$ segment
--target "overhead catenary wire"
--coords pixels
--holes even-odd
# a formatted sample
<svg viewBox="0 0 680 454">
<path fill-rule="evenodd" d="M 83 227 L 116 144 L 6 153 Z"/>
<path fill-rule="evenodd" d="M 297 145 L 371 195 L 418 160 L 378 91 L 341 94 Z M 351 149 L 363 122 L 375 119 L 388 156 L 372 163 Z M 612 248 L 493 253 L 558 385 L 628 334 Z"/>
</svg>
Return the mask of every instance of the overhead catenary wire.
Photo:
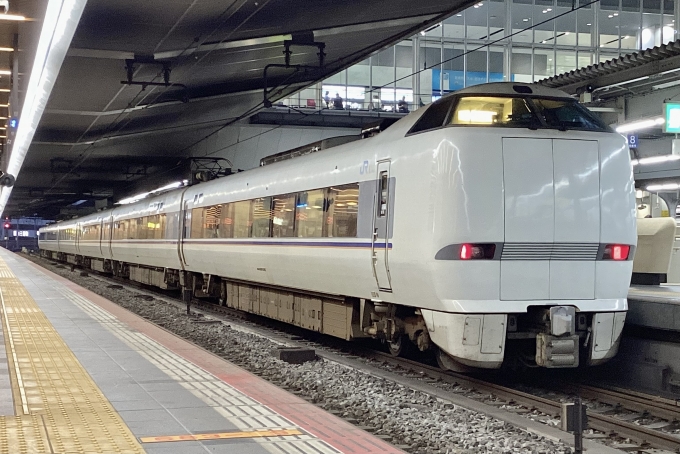
<svg viewBox="0 0 680 454">
<path fill-rule="evenodd" d="M 377 87 L 373 87 L 366 93 L 371 93 L 379 89 L 385 88 L 398 82 L 472 53 L 491 46 L 525 32 L 592 5 L 601 0 L 594 0 L 556 15 L 512 33 L 476 47 L 446 60 L 430 65 Z M 98 142 L 106 138 L 107 134 L 115 130 L 119 131 L 132 120 L 129 116 L 126 122 L 116 125 L 119 119 L 126 114 L 127 110 L 137 106 L 151 95 L 155 89 L 153 89 L 133 106 L 131 101 L 125 109 L 112 121 L 110 126 L 81 153 L 81 159 L 45 193 L 53 190 L 60 182 L 75 171 L 94 151 Z M 228 127 L 250 116 L 263 106 L 262 100 L 237 116 L 230 119 L 209 133 L 181 149 L 178 153 L 186 151 L 203 142 Z M 255 14 L 256 10 L 243 20 L 240 25 L 219 41 L 200 58 L 195 61 L 182 76 L 187 78 L 198 64 L 210 55 L 218 45 L 226 40 Z M 268 130 L 226 146 L 213 150 L 204 156 L 209 156 L 269 133 L 282 127 L 284 125 L 278 125 Z M 150 103 L 143 107 L 150 108 L 173 85 L 172 83 L 159 92 Z M 310 116 L 320 114 L 323 109 L 310 113 L 298 111 L 302 116 L 290 124 L 294 124 L 303 120 Z M 227 18 L 217 26 L 202 40 L 202 44 L 219 30 L 229 18 Z M 181 52 L 180 56 L 196 45 L 196 39 Z M 235 0 L 231 5 L 223 11 L 220 17 L 227 13 L 236 2 Z M 292 77 L 293 73 L 280 82 L 278 86 L 285 85 L 286 81 Z M 292 84 L 282 87 L 281 91 L 289 88 Z M 132 98 L 134 102 L 143 90 Z M 161 74 L 157 74 L 153 80 L 157 79 Z M 160 173 L 165 173 L 175 168 Z M 182 17 L 186 16 L 186 10 Z M 265 6 L 264 4 L 258 10 Z"/>
</svg>

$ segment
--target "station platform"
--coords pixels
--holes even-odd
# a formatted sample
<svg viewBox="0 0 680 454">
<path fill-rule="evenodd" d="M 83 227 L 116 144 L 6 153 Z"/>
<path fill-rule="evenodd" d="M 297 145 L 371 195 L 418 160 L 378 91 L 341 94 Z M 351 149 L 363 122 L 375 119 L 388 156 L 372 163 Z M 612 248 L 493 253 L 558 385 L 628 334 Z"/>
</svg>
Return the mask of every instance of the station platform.
<svg viewBox="0 0 680 454">
<path fill-rule="evenodd" d="M 33 264 L 26 259 L 0 248 L 0 454 L 41 453 L 231 453 L 248 454 L 271 453 L 396 453 L 401 451 L 368 433 L 133 314 L 110 301 Z"/>
<path fill-rule="evenodd" d="M 662 285 L 636 286 L 631 286 L 628 295 L 629 310 L 626 319 L 626 324 L 647 328 L 667 330 L 680 332 L 680 285 L 674 284 L 660 284 Z"/>
</svg>

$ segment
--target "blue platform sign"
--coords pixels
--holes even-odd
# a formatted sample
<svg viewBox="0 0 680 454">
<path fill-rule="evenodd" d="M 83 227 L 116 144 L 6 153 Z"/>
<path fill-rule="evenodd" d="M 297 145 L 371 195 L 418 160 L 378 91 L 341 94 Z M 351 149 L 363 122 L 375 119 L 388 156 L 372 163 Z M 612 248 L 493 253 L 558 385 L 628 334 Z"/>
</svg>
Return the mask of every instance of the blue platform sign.
<svg viewBox="0 0 680 454">
<path fill-rule="evenodd" d="M 638 134 L 628 134 L 627 136 L 627 140 L 629 148 L 637 148 L 639 141 Z"/>
</svg>

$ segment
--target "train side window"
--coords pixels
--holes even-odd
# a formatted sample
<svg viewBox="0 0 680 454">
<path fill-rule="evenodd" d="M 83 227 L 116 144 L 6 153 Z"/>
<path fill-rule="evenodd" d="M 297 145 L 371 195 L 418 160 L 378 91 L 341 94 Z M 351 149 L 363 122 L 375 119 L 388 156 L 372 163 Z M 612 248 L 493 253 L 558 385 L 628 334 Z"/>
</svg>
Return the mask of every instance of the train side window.
<svg viewBox="0 0 680 454">
<path fill-rule="evenodd" d="M 271 236 L 271 219 L 272 197 L 266 197 L 264 198 L 259 198 L 254 200 L 253 207 L 252 237 L 257 238 L 265 238 Z"/>
<path fill-rule="evenodd" d="M 307 191 L 298 193 L 296 205 L 295 228 L 297 237 L 323 237 L 324 216 L 325 189 Z"/>
<path fill-rule="evenodd" d="M 161 225 L 161 215 L 152 215 L 148 217 L 146 222 L 147 232 L 147 239 L 161 239 L 163 230 L 164 230 Z"/>
<path fill-rule="evenodd" d="M 222 206 L 220 221 L 220 238 L 234 238 L 234 203 L 227 203 Z"/>
<path fill-rule="evenodd" d="M 159 235 L 158 239 L 165 239 L 166 237 L 167 216 L 165 213 L 159 215 L 160 233 L 160 237 Z"/>
<path fill-rule="evenodd" d="M 276 238 L 294 237 L 296 199 L 296 194 L 284 194 L 286 195 L 275 196 L 273 199 L 273 217 L 272 236 Z"/>
<path fill-rule="evenodd" d="M 252 228 L 252 201 L 247 200 L 234 203 L 234 238 L 249 238 Z"/>
<path fill-rule="evenodd" d="M 222 205 L 213 205 L 215 206 L 205 207 L 204 213 L 203 238 L 220 238 L 220 222 L 222 209 Z"/>
<path fill-rule="evenodd" d="M 377 217 L 383 217 L 387 215 L 388 199 L 388 189 L 389 183 L 387 171 L 380 172 L 379 185 L 379 196 L 380 200 L 377 209 Z"/>
<path fill-rule="evenodd" d="M 137 239 L 149 239 L 149 234 L 153 235 L 149 228 L 149 216 L 145 216 L 137 219 Z"/>
<path fill-rule="evenodd" d="M 359 196 L 359 185 L 355 183 L 329 188 L 329 193 L 327 201 L 327 210 L 326 214 L 327 234 L 328 237 L 356 237 L 357 233 L 358 204 Z"/>
<path fill-rule="evenodd" d="M 204 208 L 193 208 L 191 214 L 191 225 L 189 238 L 195 239 L 196 238 L 203 238 L 203 224 Z"/>
<path fill-rule="evenodd" d="M 409 134 L 435 129 L 442 127 L 445 122 L 452 105 L 456 99 L 455 97 L 446 97 L 431 104 L 411 129 L 408 133 Z"/>
</svg>

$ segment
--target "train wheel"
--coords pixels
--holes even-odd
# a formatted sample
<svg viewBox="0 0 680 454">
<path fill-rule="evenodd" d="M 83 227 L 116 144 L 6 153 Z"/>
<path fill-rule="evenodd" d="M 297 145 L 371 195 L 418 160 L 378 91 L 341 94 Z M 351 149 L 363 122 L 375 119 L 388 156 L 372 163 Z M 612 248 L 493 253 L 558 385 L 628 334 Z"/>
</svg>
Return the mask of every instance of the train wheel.
<svg viewBox="0 0 680 454">
<path fill-rule="evenodd" d="M 396 341 L 389 341 L 388 344 L 389 351 L 391 355 L 397 357 L 406 355 L 410 341 L 407 336 L 401 334 Z"/>
</svg>

